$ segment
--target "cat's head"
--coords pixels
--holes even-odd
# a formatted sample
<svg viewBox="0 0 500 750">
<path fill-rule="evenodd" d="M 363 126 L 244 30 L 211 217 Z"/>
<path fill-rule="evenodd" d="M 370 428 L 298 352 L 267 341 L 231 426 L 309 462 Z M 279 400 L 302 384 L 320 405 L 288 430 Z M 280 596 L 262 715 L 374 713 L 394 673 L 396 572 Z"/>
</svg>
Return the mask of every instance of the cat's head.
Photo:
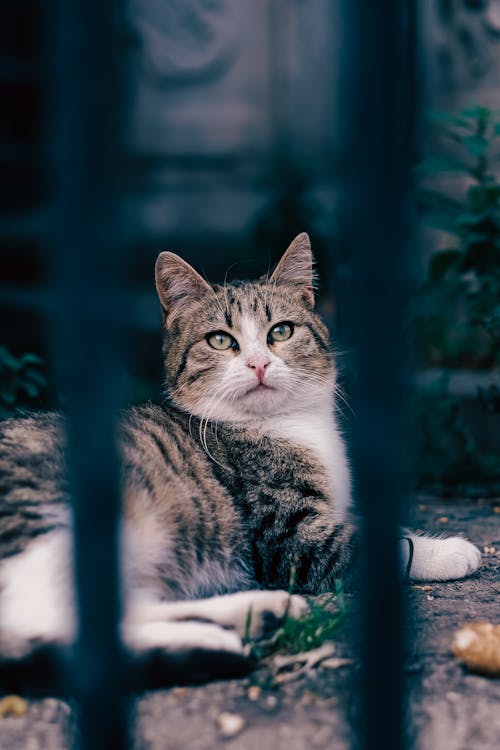
<svg viewBox="0 0 500 750">
<path fill-rule="evenodd" d="M 173 253 L 161 252 L 156 263 L 156 286 L 163 310 L 165 327 L 165 364 L 169 397 L 182 409 L 200 417 L 231 422 L 243 422 L 257 418 L 298 412 L 315 408 L 328 408 L 335 386 L 335 367 L 326 326 L 314 311 L 313 260 L 308 234 L 302 233 L 295 238 L 284 254 L 273 273 L 254 282 L 235 282 L 222 285 L 210 285 L 189 264 Z"/>
</svg>

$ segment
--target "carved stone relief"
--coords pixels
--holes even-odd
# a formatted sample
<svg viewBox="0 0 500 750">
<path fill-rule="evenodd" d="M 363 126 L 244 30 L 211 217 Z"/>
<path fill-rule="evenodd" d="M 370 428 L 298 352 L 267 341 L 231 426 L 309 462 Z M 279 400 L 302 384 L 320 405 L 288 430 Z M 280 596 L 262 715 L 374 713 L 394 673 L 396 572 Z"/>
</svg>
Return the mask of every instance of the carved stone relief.
<svg viewBox="0 0 500 750">
<path fill-rule="evenodd" d="M 134 68 L 137 82 L 133 106 L 134 118 L 131 140 L 138 151 L 167 155 L 233 156 L 244 148 L 261 148 L 268 138 L 269 125 L 267 121 L 269 97 L 267 88 L 269 59 L 268 8 L 269 0 L 253 0 L 247 3 L 228 0 L 130 0 L 129 11 L 130 22 L 137 40 Z"/>
<path fill-rule="evenodd" d="M 462 92 L 473 95 L 478 101 L 489 97 L 492 89 L 500 84 L 500 0 L 437 0 L 421 4 L 421 35 L 426 57 L 426 65 L 431 96 L 443 94 L 460 102 Z"/>
<path fill-rule="evenodd" d="M 142 0 L 131 0 L 129 5 L 132 22 L 140 41 L 140 60 L 143 73 L 146 77 L 153 79 L 156 85 L 170 85 L 195 83 L 221 75 L 231 63 L 236 51 L 237 31 L 235 24 L 234 3 L 226 0 Z"/>
</svg>

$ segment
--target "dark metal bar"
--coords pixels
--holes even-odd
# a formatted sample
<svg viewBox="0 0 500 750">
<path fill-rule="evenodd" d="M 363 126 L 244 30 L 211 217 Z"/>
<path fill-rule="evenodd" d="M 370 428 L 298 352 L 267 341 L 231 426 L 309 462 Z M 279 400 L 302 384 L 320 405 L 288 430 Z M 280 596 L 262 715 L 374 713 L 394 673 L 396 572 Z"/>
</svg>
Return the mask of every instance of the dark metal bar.
<svg viewBox="0 0 500 750">
<path fill-rule="evenodd" d="M 354 288 L 350 290 L 351 309 L 349 313 L 356 352 L 353 404 L 357 417 L 353 424 L 355 477 L 362 519 L 362 562 L 361 566 L 363 687 L 363 704 L 359 723 L 360 745 L 370 750 L 398 750 L 405 747 L 404 706 L 404 687 L 402 677 L 403 631 L 403 594 L 399 576 L 400 564 L 397 539 L 403 514 L 401 484 L 404 459 L 401 325 L 404 300 L 404 267 L 409 227 L 408 124 L 410 111 L 408 97 L 407 13 L 408 3 L 401 0 L 347 0 L 343 4 L 342 98 L 340 116 L 343 126 L 343 147 L 346 184 L 345 218 L 354 271 Z"/>
<path fill-rule="evenodd" d="M 121 20 L 120 3 L 97 0 L 55 0 L 52 4 L 51 118 L 47 124 L 49 169 L 56 195 L 56 218 L 52 238 L 54 275 L 60 307 L 57 317 L 56 360 L 59 364 L 60 387 L 67 401 L 69 466 L 74 506 L 75 579 L 79 625 L 68 690 L 78 699 L 80 747 L 84 750 L 119 749 L 127 746 L 127 731 L 121 691 L 123 662 L 117 631 L 120 612 L 117 529 L 119 509 L 118 463 L 115 445 L 116 419 L 120 404 L 119 391 L 120 310 L 124 309 L 120 293 L 120 269 L 124 267 L 123 218 L 120 214 L 120 184 L 124 59 L 119 59 L 117 25 Z"/>
</svg>

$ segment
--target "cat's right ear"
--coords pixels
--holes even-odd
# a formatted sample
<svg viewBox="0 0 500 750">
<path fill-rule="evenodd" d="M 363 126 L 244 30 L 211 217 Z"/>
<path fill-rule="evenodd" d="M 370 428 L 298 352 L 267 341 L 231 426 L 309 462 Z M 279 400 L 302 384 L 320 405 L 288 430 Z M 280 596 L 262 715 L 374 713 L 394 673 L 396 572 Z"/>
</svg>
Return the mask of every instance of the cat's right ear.
<svg viewBox="0 0 500 750">
<path fill-rule="evenodd" d="M 188 263 L 172 252 L 162 252 L 158 257 L 155 267 L 155 278 L 157 292 L 164 312 L 166 325 L 171 326 L 178 317 L 181 311 L 188 304 L 203 297 L 209 292 L 213 293 L 212 288 Z"/>
</svg>

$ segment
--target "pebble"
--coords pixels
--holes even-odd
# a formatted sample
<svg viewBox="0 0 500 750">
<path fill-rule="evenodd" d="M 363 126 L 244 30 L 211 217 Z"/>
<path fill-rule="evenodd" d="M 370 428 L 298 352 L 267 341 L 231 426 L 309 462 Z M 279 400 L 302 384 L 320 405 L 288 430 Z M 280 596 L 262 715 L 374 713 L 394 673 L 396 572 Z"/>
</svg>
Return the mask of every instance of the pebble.
<svg viewBox="0 0 500 750">
<path fill-rule="evenodd" d="M 253 685 L 248 688 L 247 695 L 249 699 L 249 700 L 254 701 L 254 702 L 258 700 L 261 694 L 261 690 L 259 686 L 255 685 Z"/>
<path fill-rule="evenodd" d="M 245 720 L 242 715 L 228 712 L 223 712 L 216 718 L 220 733 L 224 737 L 232 737 L 240 733 L 245 726 Z"/>
<path fill-rule="evenodd" d="M 21 697 L 16 695 L 7 695 L 0 700 L 0 717 L 13 716 L 22 716 L 26 714 L 28 709 L 28 702 Z"/>
<path fill-rule="evenodd" d="M 278 698 L 274 695 L 270 695 L 266 697 L 265 704 L 264 704 L 266 709 L 271 711 L 275 709 L 277 706 L 278 702 Z"/>
</svg>

